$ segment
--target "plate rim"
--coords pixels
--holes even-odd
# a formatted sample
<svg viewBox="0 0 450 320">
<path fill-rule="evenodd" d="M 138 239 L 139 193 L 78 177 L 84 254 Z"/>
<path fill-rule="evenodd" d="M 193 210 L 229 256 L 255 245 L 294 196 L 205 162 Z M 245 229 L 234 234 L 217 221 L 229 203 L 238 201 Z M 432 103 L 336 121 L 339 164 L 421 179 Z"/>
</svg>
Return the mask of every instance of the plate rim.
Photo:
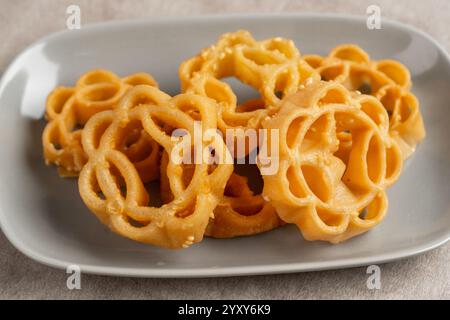
<svg viewBox="0 0 450 320">
<path fill-rule="evenodd" d="M 39 263 L 59 269 L 65 269 L 71 265 L 78 265 L 82 273 L 112 276 L 166 278 L 200 278 L 273 274 L 316 271 L 335 269 L 350 268 L 372 264 L 381 264 L 418 255 L 442 246 L 450 240 L 450 227 L 442 235 L 420 245 L 371 256 L 347 258 L 329 261 L 303 262 L 257 265 L 251 265 L 213 268 L 209 267 L 196 267 L 184 269 L 166 268 L 143 268 L 103 266 L 92 264 L 82 264 L 49 257 L 35 251 L 26 245 L 14 232 L 8 225 L 8 221 L 0 202 L 0 228 L 10 243 L 21 253 Z M 166 23 L 181 23 L 213 20 L 242 19 L 251 19 L 260 20 L 278 18 L 282 17 L 303 19 L 307 18 L 320 19 L 330 19 L 346 21 L 363 22 L 368 18 L 360 15 L 310 12 L 312 13 L 251 13 L 217 14 L 196 15 L 179 17 L 175 16 L 124 20 L 115 20 L 82 25 L 83 32 L 128 26 L 148 25 Z M 50 34 L 39 39 L 26 47 L 9 63 L 0 80 L 0 97 L 2 96 L 11 73 L 24 55 L 42 43 L 50 41 L 64 36 L 74 30 L 62 30 Z M 405 23 L 383 18 L 383 24 L 390 26 L 421 36 L 434 45 L 450 66 L 450 55 L 437 40 L 425 32 Z"/>
</svg>

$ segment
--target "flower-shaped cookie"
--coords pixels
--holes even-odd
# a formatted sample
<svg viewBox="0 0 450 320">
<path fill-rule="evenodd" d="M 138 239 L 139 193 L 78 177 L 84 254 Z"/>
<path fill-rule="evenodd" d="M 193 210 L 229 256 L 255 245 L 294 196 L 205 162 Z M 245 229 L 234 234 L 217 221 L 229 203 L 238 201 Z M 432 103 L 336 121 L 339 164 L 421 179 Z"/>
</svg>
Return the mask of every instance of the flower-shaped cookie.
<svg viewBox="0 0 450 320">
<path fill-rule="evenodd" d="M 79 172 L 87 160 L 86 155 L 81 145 L 81 136 L 82 128 L 89 118 L 98 112 L 115 108 L 128 89 L 141 83 L 157 87 L 156 82 L 151 75 L 144 73 L 138 73 L 122 78 L 107 70 L 97 69 L 86 73 L 78 80 L 75 87 L 58 87 L 48 96 L 46 104 L 46 117 L 48 122 L 44 130 L 42 139 L 43 143 L 44 157 L 47 164 L 53 163 L 57 165 L 60 176 L 77 176 Z M 136 137 L 134 142 L 141 140 L 139 144 L 130 149 L 130 156 L 141 154 L 137 149 L 148 150 L 154 144 L 150 141 Z"/>
<path fill-rule="evenodd" d="M 115 110 L 101 112 L 92 117 L 85 126 L 82 135 L 83 146 L 88 156 L 88 161 L 81 171 L 79 178 L 79 188 L 82 199 L 92 212 L 106 225 L 119 234 L 134 240 L 169 248 L 184 248 L 202 240 L 205 230 L 213 211 L 223 195 L 225 185 L 232 172 L 232 165 L 220 160 L 212 171 L 211 166 L 207 161 L 194 162 L 193 175 L 186 184 L 184 166 L 173 159 L 173 154 L 178 154 L 178 141 L 171 135 L 174 129 L 181 129 L 194 137 L 195 121 L 202 120 L 202 138 L 207 130 L 217 130 L 216 110 L 215 103 L 210 99 L 190 94 L 182 94 L 172 98 L 152 86 L 139 85 L 129 90 Z M 169 156 L 166 171 L 171 191 L 175 196 L 172 201 L 159 207 L 151 206 L 148 202 L 153 195 L 146 190 L 142 179 L 133 163 L 122 150 L 128 138 L 136 129 L 145 131 Z M 201 139 L 199 145 L 192 144 L 193 149 L 200 148 L 203 155 L 211 156 L 211 149 L 217 154 L 227 155 L 227 150 L 222 138 L 209 141 Z"/>
<path fill-rule="evenodd" d="M 256 41 L 248 31 L 241 30 L 236 32 L 223 34 L 216 44 L 203 50 L 200 54 L 182 63 L 179 69 L 182 91 L 194 93 L 212 98 L 219 103 L 219 110 L 218 125 L 221 130 L 240 128 L 249 129 L 259 129 L 262 120 L 268 115 L 275 112 L 282 97 L 295 93 L 300 85 L 308 81 L 319 80 L 319 75 L 302 58 L 293 41 L 281 38 L 274 38 L 261 41 Z M 230 86 L 222 78 L 234 77 L 259 91 L 261 103 L 248 105 L 244 108 L 238 108 L 238 99 Z M 234 132 L 237 138 L 243 139 L 240 133 Z"/>
<path fill-rule="evenodd" d="M 263 123 L 264 128 L 271 130 L 279 130 L 279 139 L 275 141 L 267 139 L 265 143 L 270 144 L 274 143 L 279 144 L 279 154 L 272 154 L 271 157 L 279 157 L 279 169 L 276 174 L 263 176 L 265 182 L 263 194 L 268 197 L 282 219 L 286 222 L 296 224 L 307 240 L 323 240 L 333 242 L 340 242 L 372 228 L 383 219 L 387 206 L 385 190 L 395 182 L 399 175 L 402 167 L 402 157 L 398 145 L 388 132 L 389 124 L 388 114 L 380 102 L 373 96 L 352 94 L 343 86 L 334 82 L 319 81 L 310 85 L 284 100 L 278 114 Z"/>
</svg>

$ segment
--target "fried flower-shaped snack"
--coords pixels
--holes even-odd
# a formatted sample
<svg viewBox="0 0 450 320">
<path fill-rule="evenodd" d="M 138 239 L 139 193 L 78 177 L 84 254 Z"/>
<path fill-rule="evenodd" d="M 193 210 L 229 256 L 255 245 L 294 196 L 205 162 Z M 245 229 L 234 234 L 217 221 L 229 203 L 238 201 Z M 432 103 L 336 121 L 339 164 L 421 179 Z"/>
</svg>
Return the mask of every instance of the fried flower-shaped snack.
<svg viewBox="0 0 450 320">
<path fill-rule="evenodd" d="M 405 66 L 395 60 L 385 60 L 375 61 L 371 60 L 368 54 L 356 45 L 340 45 L 332 50 L 326 58 L 316 55 L 304 55 L 305 61 L 318 71 L 321 76 L 322 80 L 328 81 L 332 80 L 343 84 L 346 88 L 375 96 L 381 102 L 388 112 L 390 119 L 390 133 L 400 146 L 404 158 L 409 157 L 414 151 L 417 145 L 425 136 L 424 125 L 417 98 L 410 92 L 411 84 L 411 79 L 409 71 Z"/>
<path fill-rule="evenodd" d="M 115 108 L 128 89 L 135 85 L 144 84 L 157 87 L 157 83 L 150 74 L 142 73 L 137 73 L 121 79 L 115 74 L 107 70 L 97 69 L 86 73 L 78 79 L 75 87 L 58 87 L 48 96 L 46 104 L 46 117 L 48 122 L 42 136 L 44 155 L 47 164 L 51 163 L 57 165 L 60 176 L 76 176 L 88 159 L 81 145 L 81 136 L 82 128 L 89 118 L 98 112 Z M 128 151 L 137 155 L 143 152 L 138 150 L 139 145 L 143 151 L 154 143 L 144 139 Z M 136 138 L 135 142 L 142 139 Z"/>
<path fill-rule="evenodd" d="M 93 116 L 87 123 L 82 133 L 82 145 L 89 159 L 79 175 L 79 191 L 84 202 L 99 219 L 112 230 L 125 237 L 142 242 L 168 248 L 184 248 L 202 240 L 208 222 L 216 206 L 222 197 L 226 183 L 232 172 L 232 166 L 223 159 L 212 169 L 207 161 L 211 155 L 211 150 L 215 150 L 215 157 L 222 155 L 230 157 L 222 138 L 209 141 L 201 139 L 200 145 L 192 144 L 194 151 L 199 147 L 206 160 L 192 165 L 193 174 L 189 181 L 183 178 L 187 173 L 182 164 L 174 160 L 173 154 L 184 156 L 178 148 L 177 139 L 173 139 L 172 134 L 175 127 L 194 137 L 195 121 L 199 119 L 202 123 L 202 136 L 208 129 L 217 130 L 216 106 L 213 100 L 191 94 L 182 94 L 172 98 L 154 87 L 139 85 L 129 90 L 115 110 L 101 112 Z M 169 155 L 165 173 L 168 178 L 171 193 L 174 194 L 174 199 L 160 207 L 155 207 L 150 205 L 152 195 L 147 192 L 142 179 L 133 163 L 122 150 L 127 139 L 137 129 L 143 131 L 150 137 Z"/>
<path fill-rule="evenodd" d="M 262 120 L 269 114 L 275 112 L 282 97 L 295 93 L 300 85 L 308 81 L 319 80 L 319 75 L 302 58 L 293 41 L 281 38 L 274 38 L 261 41 L 256 41 L 248 31 L 241 30 L 236 32 L 223 34 L 216 44 L 203 50 L 200 54 L 182 63 L 179 69 L 182 90 L 211 98 L 219 102 L 219 109 L 218 126 L 222 130 L 238 128 L 255 129 L 259 128 Z M 237 108 L 237 97 L 228 84 L 221 79 L 228 77 L 234 77 L 259 91 L 262 103 L 248 105 L 244 108 Z M 239 133 L 234 134 L 239 137 Z"/>
<path fill-rule="evenodd" d="M 275 229 L 283 223 L 279 218 L 275 210 L 270 203 L 263 198 L 261 194 L 255 195 L 249 186 L 248 179 L 234 172 L 230 177 L 226 185 L 224 195 L 217 206 L 214 211 L 214 216 L 210 220 L 205 235 L 216 238 L 229 238 L 254 235 Z M 166 173 L 166 169 L 168 162 L 168 156 L 164 152 L 161 162 L 161 176 L 160 184 L 162 199 L 164 203 L 168 203 L 174 199 L 170 189 L 168 178 Z M 193 166 L 186 165 L 185 170 L 186 174 L 184 177 L 188 182 L 193 173 Z"/>
<path fill-rule="evenodd" d="M 296 224 L 306 240 L 321 240 L 337 243 L 369 230 L 379 223 L 385 215 L 387 208 L 387 201 L 385 190 L 397 180 L 401 171 L 403 161 L 400 149 L 395 141 L 389 134 L 389 120 L 388 115 L 382 104 L 373 96 L 352 94 L 343 86 L 335 82 L 320 81 L 307 86 L 302 90 L 284 100 L 278 114 L 263 123 L 263 127 L 272 130 L 279 130 L 279 139 L 271 142 L 269 134 L 265 144 L 279 143 L 280 166 L 276 174 L 263 176 L 264 180 L 263 194 L 268 197 L 282 219 L 286 222 Z"/>
</svg>

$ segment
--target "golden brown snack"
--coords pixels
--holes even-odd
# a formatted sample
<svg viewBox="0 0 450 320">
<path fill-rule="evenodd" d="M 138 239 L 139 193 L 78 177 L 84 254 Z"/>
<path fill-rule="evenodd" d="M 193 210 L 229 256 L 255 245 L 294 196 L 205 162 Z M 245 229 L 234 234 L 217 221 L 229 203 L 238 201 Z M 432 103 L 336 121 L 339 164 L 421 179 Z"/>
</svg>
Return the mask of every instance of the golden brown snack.
<svg viewBox="0 0 450 320">
<path fill-rule="evenodd" d="M 278 141 L 267 139 L 266 144 L 279 143 L 279 151 L 280 167 L 276 174 L 264 176 L 264 195 L 268 197 L 282 219 L 286 222 L 296 224 L 306 240 L 322 240 L 337 243 L 369 230 L 378 224 L 384 217 L 387 209 L 387 201 L 385 190 L 397 180 L 401 171 L 403 161 L 399 147 L 389 134 L 389 121 L 387 112 L 376 98 L 366 95 L 351 94 L 346 88 L 335 82 L 325 82 L 321 81 L 310 85 L 284 100 L 279 113 L 263 123 L 264 128 L 280 130 Z"/>
<path fill-rule="evenodd" d="M 143 181 L 136 168 L 126 155 L 120 151 L 127 138 L 136 129 L 143 130 L 168 154 L 172 154 L 178 142 L 171 138 L 172 128 L 181 128 L 193 137 L 195 120 L 202 120 L 202 133 L 209 129 L 217 129 L 216 107 L 212 100 L 191 94 L 182 94 L 172 98 L 154 87 L 140 85 L 129 90 L 115 110 L 105 111 L 97 114 L 88 121 L 82 133 L 82 142 L 89 159 L 79 175 L 79 191 L 84 202 L 97 217 L 113 231 L 125 237 L 138 241 L 169 248 L 185 248 L 202 240 L 206 227 L 215 207 L 222 197 L 225 185 L 232 172 L 232 165 L 218 164 L 212 172 L 208 163 L 204 161 L 194 165 L 194 172 L 187 185 L 183 184 L 185 172 L 183 165 L 173 161 L 172 156 L 168 159 L 166 172 L 171 192 L 175 195 L 174 200 L 160 207 L 149 206 L 149 199 L 152 195 L 147 192 Z M 201 141 L 201 145 L 194 147 L 205 151 L 211 145 L 218 154 L 229 155 L 222 139 L 214 139 L 210 141 Z"/>
<path fill-rule="evenodd" d="M 202 50 L 200 54 L 183 62 L 179 69 L 179 75 L 183 92 L 189 92 L 209 97 L 217 101 L 219 105 L 218 127 L 225 133 L 226 129 L 242 128 L 247 129 L 258 129 L 263 119 L 276 111 L 282 98 L 296 92 L 301 84 L 319 79 L 318 75 L 302 58 L 300 53 L 291 40 L 280 38 L 274 38 L 260 41 L 256 41 L 248 31 L 242 30 L 236 32 L 223 34 L 215 45 Z M 238 99 L 228 84 L 221 79 L 227 77 L 234 77 L 259 91 L 262 104 L 251 104 L 251 108 L 238 108 Z M 236 138 L 243 139 L 239 132 L 234 132 Z"/>
<path fill-rule="evenodd" d="M 86 155 L 81 145 L 81 136 L 82 128 L 89 118 L 101 111 L 114 109 L 130 87 L 140 84 L 145 84 L 157 87 L 157 83 L 150 74 L 142 73 L 137 73 L 121 79 L 115 74 L 107 70 L 97 69 L 88 72 L 81 76 L 74 87 L 58 87 L 48 96 L 46 104 L 46 117 L 48 122 L 44 130 L 42 140 L 45 160 L 47 164 L 57 164 L 59 174 L 64 177 L 77 175 L 87 160 Z M 137 151 L 139 145 L 143 151 L 155 144 L 150 141 L 143 140 L 131 149 L 130 153 L 142 153 Z M 136 137 L 135 143 L 140 139 Z"/>
</svg>

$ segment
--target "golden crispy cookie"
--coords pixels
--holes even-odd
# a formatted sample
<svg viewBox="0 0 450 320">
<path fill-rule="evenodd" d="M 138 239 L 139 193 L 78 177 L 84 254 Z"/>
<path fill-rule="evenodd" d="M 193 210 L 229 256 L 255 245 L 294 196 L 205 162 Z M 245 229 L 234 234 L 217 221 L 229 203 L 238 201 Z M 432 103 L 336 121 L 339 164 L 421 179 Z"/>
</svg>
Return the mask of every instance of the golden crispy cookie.
<svg viewBox="0 0 450 320">
<path fill-rule="evenodd" d="M 299 85 L 308 81 L 319 80 L 319 75 L 302 58 L 293 41 L 281 38 L 274 38 L 261 41 L 256 41 L 248 31 L 241 30 L 236 32 L 223 34 L 216 44 L 203 50 L 200 54 L 182 63 L 179 69 L 182 90 L 211 98 L 219 102 L 218 119 L 218 126 L 224 133 L 226 129 L 245 128 L 257 129 L 264 118 L 276 111 L 281 98 L 296 92 Z M 221 79 L 229 77 L 234 77 L 259 91 L 263 104 L 253 104 L 251 108 L 238 108 L 236 95 L 228 84 Z M 242 138 L 239 133 L 235 133 L 237 138 Z"/>
<path fill-rule="evenodd" d="M 363 93 L 372 95 L 382 102 L 390 117 L 390 133 L 397 141 L 405 158 L 409 157 L 414 151 L 417 145 L 425 136 L 424 125 L 417 98 L 410 92 L 411 84 L 411 79 L 409 71 L 405 66 L 395 60 L 384 60 L 376 61 L 370 60 L 369 55 L 358 46 L 345 44 L 334 48 L 326 58 L 316 55 L 305 55 L 304 60 L 317 70 L 323 80 L 341 83 L 350 90 L 357 90 Z"/>
<path fill-rule="evenodd" d="M 82 128 L 89 118 L 98 112 L 115 108 L 120 100 L 130 87 L 140 84 L 145 84 L 153 86 L 158 85 L 151 75 L 144 73 L 137 73 L 121 79 L 115 74 L 107 70 L 97 69 L 86 73 L 79 78 L 75 87 L 58 87 L 48 96 L 46 104 L 46 117 L 48 122 L 44 130 L 42 140 L 45 160 L 47 164 L 57 164 L 60 176 L 77 176 L 87 159 L 86 155 L 81 146 L 81 134 Z M 140 145 L 144 150 L 153 144 L 151 141 L 140 141 Z M 132 147 L 131 153 L 136 153 L 138 145 Z M 141 139 L 136 138 L 136 142 Z"/>
<path fill-rule="evenodd" d="M 268 197 L 282 219 L 286 222 L 297 224 L 306 240 L 323 240 L 335 243 L 340 242 L 371 229 L 381 221 L 385 215 L 387 207 L 386 189 L 396 181 L 401 171 L 403 161 L 399 147 L 393 138 L 388 133 L 389 121 L 387 112 L 376 98 L 366 95 L 351 94 L 345 87 L 335 82 L 326 82 L 320 81 L 310 85 L 284 100 L 278 114 L 263 123 L 263 128 L 279 130 L 279 137 L 277 141 L 266 140 L 266 144 L 279 143 L 279 170 L 273 175 L 265 175 L 263 194 Z"/>
<path fill-rule="evenodd" d="M 224 195 L 217 206 L 214 211 L 214 217 L 210 219 L 205 235 L 216 238 L 231 238 L 241 236 L 248 236 L 257 234 L 272 230 L 283 224 L 272 205 L 263 198 L 261 194 L 255 195 L 249 186 L 247 178 L 235 173 L 233 173 L 227 182 L 225 189 Z M 160 186 L 162 199 L 165 204 L 172 201 L 174 197 L 170 190 L 166 169 L 168 161 L 168 156 L 164 152 L 161 162 Z M 186 185 L 193 173 L 193 166 L 188 164 L 185 168 L 186 175 L 184 184 Z"/>
<path fill-rule="evenodd" d="M 188 184 L 184 185 L 184 167 L 168 156 L 167 173 L 171 192 L 175 195 L 174 200 L 159 207 L 149 206 L 149 200 L 153 196 L 146 191 L 143 181 L 134 165 L 124 153 L 120 151 L 128 136 L 136 129 L 143 130 L 170 156 L 179 144 L 171 135 L 173 128 L 179 128 L 194 136 L 195 120 L 202 120 L 202 135 L 209 129 L 217 129 L 217 122 L 214 102 L 207 98 L 189 94 L 182 94 L 172 98 L 154 87 L 139 85 L 129 90 L 115 110 L 101 112 L 93 116 L 87 123 L 82 133 L 82 144 L 88 156 L 88 161 L 81 171 L 79 178 L 79 191 L 84 202 L 99 219 L 113 231 L 125 237 L 142 242 L 168 248 L 184 248 L 202 240 L 206 227 L 214 209 L 221 198 L 227 181 L 232 172 L 232 165 L 218 164 L 212 172 L 208 163 L 204 161 L 194 165 L 194 172 Z M 201 140 L 200 146 L 196 145 L 203 152 L 212 146 L 213 150 L 227 151 L 223 139 L 214 139 L 210 141 Z"/>
</svg>

